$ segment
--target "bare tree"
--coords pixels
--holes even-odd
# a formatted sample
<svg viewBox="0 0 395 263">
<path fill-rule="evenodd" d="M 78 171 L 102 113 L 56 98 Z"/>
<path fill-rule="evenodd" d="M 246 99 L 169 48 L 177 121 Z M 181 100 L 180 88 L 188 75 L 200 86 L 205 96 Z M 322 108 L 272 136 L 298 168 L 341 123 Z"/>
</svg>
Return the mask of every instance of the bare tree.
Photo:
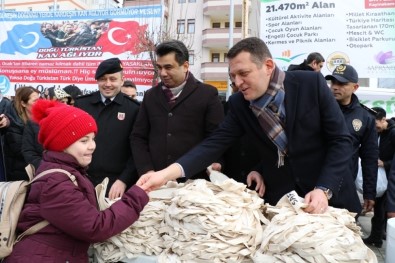
<svg viewBox="0 0 395 263">
<path fill-rule="evenodd" d="M 156 65 L 156 60 L 155 47 L 159 44 L 165 41 L 172 40 L 178 40 L 184 43 L 188 50 L 192 49 L 195 34 L 186 34 L 185 32 L 181 33 L 178 32 L 178 28 L 172 29 L 169 25 L 167 18 L 165 17 L 160 26 L 156 27 L 157 28 L 152 27 L 138 34 L 140 41 L 138 41 L 136 49 L 142 52 L 148 53 L 150 60 L 152 64 L 152 68 L 154 72 L 152 82 L 152 86 L 154 86 L 158 83 L 159 79 L 158 69 Z M 148 68 L 143 68 L 146 70 Z"/>
</svg>

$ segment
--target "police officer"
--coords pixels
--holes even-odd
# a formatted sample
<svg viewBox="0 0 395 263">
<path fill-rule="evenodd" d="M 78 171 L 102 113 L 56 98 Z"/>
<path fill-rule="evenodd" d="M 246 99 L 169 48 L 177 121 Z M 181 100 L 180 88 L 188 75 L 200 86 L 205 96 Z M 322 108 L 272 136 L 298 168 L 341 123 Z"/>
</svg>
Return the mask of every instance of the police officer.
<svg viewBox="0 0 395 263">
<path fill-rule="evenodd" d="M 93 116 L 97 123 L 98 127 L 98 132 L 96 136 L 96 149 L 93 155 L 92 161 L 88 169 L 88 173 L 92 182 L 95 186 L 103 181 L 104 178 L 109 177 L 109 183 L 107 193 L 108 197 L 112 199 L 120 197 L 125 191 L 129 187 L 137 181 L 137 173 L 134 165 L 129 138 L 138 112 L 139 106 L 137 102 L 120 92 L 124 81 L 122 62 L 117 58 L 112 58 L 102 61 L 99 65 L 95 74 L 95 79 L 97 80 L 99 91 L 76 98 L 75 106 L 84 110 Z"/>
<path fill-rule="evenodd" d="M 363 177 L 363 198 L 364 200 L 363 211 L 367 212 L 372 210 L 375 202 L 378 165 L 378 137 L 375 122 L 375 112 L 367 107 L 360 103 L 358 98 L 354 93 L 358 88 L 358 73 L 351 65 L 341 64 L 335 68 L 332 74 L 324 77 L 332 82 L 330 86 L 334 96 L 338 103 L 343 113 L 348 129 L 352 135 L 353 145 L 353 154 L 350 161 L 350 165 L 351 173 L 355 181 L 358 171 L 358 160 L 360 157 Z"/>
</svg>

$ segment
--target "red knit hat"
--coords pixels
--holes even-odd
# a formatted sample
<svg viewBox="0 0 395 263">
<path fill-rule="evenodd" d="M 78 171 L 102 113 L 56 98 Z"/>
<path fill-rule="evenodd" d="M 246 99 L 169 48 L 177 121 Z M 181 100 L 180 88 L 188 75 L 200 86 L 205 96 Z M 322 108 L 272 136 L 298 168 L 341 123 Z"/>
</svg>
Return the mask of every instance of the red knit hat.
<svg viewBox="0 0 395 263">
<path fill-rule="evenodd" d="M 78 108 L 54 101 L 46 100 L 39 100 L 32 106 L 32 114 L 33 120 L 39 124 L 40 128 L 38 136 L 38 140 L 46 150 L 58 151 L 62 151 L 75 142 L 84 136 L 92 132 L 97 133 L 97 126 L 93 117 L 84 111 Z"/>
</svg>

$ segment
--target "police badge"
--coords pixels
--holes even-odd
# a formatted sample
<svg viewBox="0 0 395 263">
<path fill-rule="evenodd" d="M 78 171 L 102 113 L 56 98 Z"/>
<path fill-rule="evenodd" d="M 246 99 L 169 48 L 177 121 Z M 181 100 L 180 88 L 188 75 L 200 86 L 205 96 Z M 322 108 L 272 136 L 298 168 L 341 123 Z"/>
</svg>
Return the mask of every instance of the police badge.
<svg viewBox="0 0 395 263">
<path fill-rule="evenodd" d="M 125 113 L 121 112 L 118 112 L 118 116 L 117 116 L 119 121 L 120 119 L 121 121 L 125 119 Z"/>
<path fill-rule="evenodd" d="M 354 130 L 358 132 L 362 126 L 362 121 L 358 119 L 354 119 L 352 122 L 352 127 L 353 125 Z"/>
</svg>

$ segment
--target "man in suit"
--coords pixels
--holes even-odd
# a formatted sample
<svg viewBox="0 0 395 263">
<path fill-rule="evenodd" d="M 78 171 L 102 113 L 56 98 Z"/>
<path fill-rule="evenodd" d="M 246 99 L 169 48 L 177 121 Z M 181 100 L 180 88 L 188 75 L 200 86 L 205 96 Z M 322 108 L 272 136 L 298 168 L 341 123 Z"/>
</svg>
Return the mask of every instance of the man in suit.
<svg viewBox="0 0 395 263">
<path fill-rule="evenodd" d="M 168 166 L 211 134 L 222 120 L 224 115 L 222 105 L 218 96 L 218 92 L 216 88 L 198 81 L 189 70 L 189 56 L 187 48 L 180 40 L 170 40 L 157 45 L 155 52 L 157 57 L 156 64 L 161 81 L 159 84 L 146 92 L 133 130 L 132 143 L 133 154 L 139 175 L 152 171 L 158 171 Z M 204 166 L 190 176 L 207 177 Z"/>
<path fill-rule="evenodd" d="M 104 178 L 109 177 L 109 183 L 107 193 L 109 198 L 113 199 L 121 197 L 125 190 L 137 181 L 137 175 L 132 156 L 131 144 L 130 139 L 132 129 L 138 113 L 139 104 L 120 91 L 124 81 L 122 62 L 117 58 L 113 58 L 102 61 L 99 65 L 95 75 L 99 87 L 99 91 L 86 95 L 77 97 L 75 101 L 75 106 L 84 110 L 93 116 L 98 126 L 98 132 L 95 139 L 96 143 L 96 149 L 93 155 L 92 161 L 89 166 L 88 173 L 92 182 L 95 186 L 103 181 Z"/>
<path fill-rule="evenodd" d="M 360 211 L 361 207 L 348 164 L 352 151 L 351 138 L 346 126 L 343 116 L 322 74 L 308 71 L 284 72 L 277 67 L 265 43 L 260 38 L 250 37 L 242 40 L 230 49 L 227 55 L 229 62 L 229 73 L 233 84 L 239 88 L 239 92 L 229 98 L 229 113 L 216 131 L 195 148 L 167 168 L 155 173 L 148 173 L 139 178 L 137 184 L 147 191 L 155 189 L 170 180 L 183 176 L 188 177 L 209 164 L 218 157 L 238 138 L 247 133 L 259 148 L 261 159 L 261 169 L 247 180 L 256 182 L 258 191 L 268 203 L 274 204 L 285 194 L 293 190 L 303 197 L 308 205 L 304 211 L 311 213 L 325 213 L 329 203 L 335 201 L 336 207 L 345 207 L 352 211 Z"/>
</svg>

